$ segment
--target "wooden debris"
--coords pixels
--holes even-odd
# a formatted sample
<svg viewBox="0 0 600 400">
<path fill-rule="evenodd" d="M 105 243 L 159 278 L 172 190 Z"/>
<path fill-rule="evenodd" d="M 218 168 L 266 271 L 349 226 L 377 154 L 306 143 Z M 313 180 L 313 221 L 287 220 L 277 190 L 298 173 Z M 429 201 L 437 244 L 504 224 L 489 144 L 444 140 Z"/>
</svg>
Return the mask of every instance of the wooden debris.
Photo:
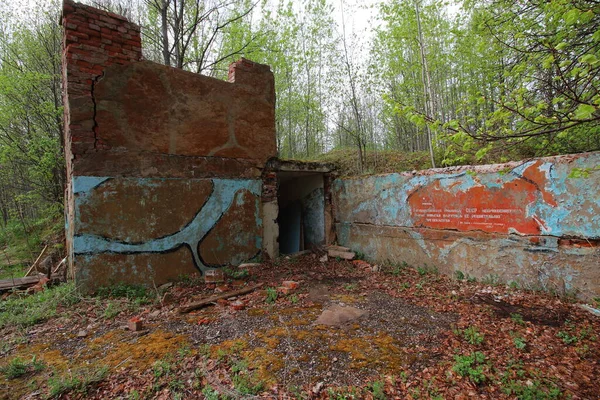
<svg viewBox="0 0 600 400">
<path fill-rule="evenodd" d="M 39 275 L 37 276 L 32 276 L 20 278 L 16 278 L 0 280 L 0 292 L 15 289 L 24 289 L 33 286 L 37 285 L 42 279 L 47 279 L 46 275 Z M 53 274 L 51 278 L 49 283 L 60 280 L 60 275 Z"/>
<path fill-rule="evenodd" d="M 67 258 L 66 257 L 62 259 L 52 271 L 52 274 L 56 274 L 59 270 L 66 262 Z"/>
<path fill-rule="evenodd" d="M 242 289 L 221 294 L 210 297 L 188 305 L 180 307 L 179 310 L 180 313 L 187 313 L 213 304 L 219 300 L 222 300 L 246 294 L 251 292 L 263 286 L 263 283 L 251 286 Z"/>
<path fill-rule="evenodd" d="M 32 273 L 37 267 L 40 261 L 45 254 L 48 249 L 48 245 L 46 245 L 41 252 L 37 258 L 28 270 L 24 276 L 25 277 L 29 277 Z"/>
</svg>

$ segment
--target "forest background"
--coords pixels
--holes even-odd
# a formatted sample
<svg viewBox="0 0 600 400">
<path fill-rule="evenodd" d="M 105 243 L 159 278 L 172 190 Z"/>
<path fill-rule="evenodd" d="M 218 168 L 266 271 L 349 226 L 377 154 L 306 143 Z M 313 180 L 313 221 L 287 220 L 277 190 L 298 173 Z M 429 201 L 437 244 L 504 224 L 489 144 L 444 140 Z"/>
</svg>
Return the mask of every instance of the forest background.
<svg viewBox="0 0 600 400">
<path fill-rule="evenodd" d="M 392 0 L 366 3 L 343 0 L 100 0 L 83 2 L 124 15 L 141 26 L 145 59 L 225 80 L 229 63 L 242 57 L 270 65 L 275 75 L 277 96 L 276 119 L 279 157 L 337 162 L 345 175 L 458 165 L 500 162 L 550 155 L 600 150 L 600 77 L 600 2 L 596 0 L 467 0 L 451 2 L 428 0 Z M 62 127 L 60 1 L 31 0 L 21 7 L 9 2 L 0 6 L 0 243 L 2 249 L 0 278 L 33 261 L 41 242 L 61 233 L 65 179 Z"/>
</svg>

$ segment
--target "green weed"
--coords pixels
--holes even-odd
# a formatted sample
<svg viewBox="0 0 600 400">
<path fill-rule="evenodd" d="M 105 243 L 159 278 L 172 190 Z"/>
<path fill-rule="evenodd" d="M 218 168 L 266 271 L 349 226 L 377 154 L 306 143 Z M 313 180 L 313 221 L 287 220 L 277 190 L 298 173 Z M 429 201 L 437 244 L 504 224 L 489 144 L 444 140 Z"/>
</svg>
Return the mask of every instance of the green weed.
<svg viewBox="0 0 600 400">
<path fill-rule="evenodd" d="M 209 385 L 208 385 L 203 388 L 202 393 L 205 397 L 206 400 L 219 400 L 220 398 L 220 393 Z"/>
<path fill-rule="evenodd" d="M 511 332 L 511 335 L 513 339 L 513 342 L 515 346 L 518 350 L 524 350 L 526 347 L 527 343 L 525 339 L 521 336 L 515 333 Z"/>
<path fill-rule="evenodd" d="M 121 282 L 116 284 L 98 288 L 97 293 L 98 297 L 103 298 L 125 298 L 128 300 L 137 302 L 139 304 L 147 304 L 151 302 L 150 297 L 150 292 L 145 286 L 141 285 L 129 284 Z"/>
<path fill-rule="evenodd" d="M 472 326 L 462 330 L 457 330 L 454 332 L 458 335 L 463 337 L 469 344 L 476 345 L 480 345 L 484 340 L 485 335 L 479 332 L 477 327 Z"/>
<path fill-rule="evenodd" d="M 53 317 L 57 314 L 57 310 L 59 306 L 66 306 L 74 304 L 80 301 L 81 299 L 73 283 L 67 283 L 41 291 L 32 295 L 13 295 L 4 301 L 0 302 L 0 329 L 9 326 L 28 327 L 44 321 Z"/>
<path fill-rule="evenodd" d="M 120 314 L 123 310 L 123 309 L 119 303 L 111 301 L 109 301 L 106 306 L 105 311 L 104 309 L 103 315 L 105 319 L 112 319 Z"/>
<path fill-rule="evenodd" d="M 247 269 L 243 269 L 227 267 L 222 269 L 224 270 L 225 275 L 232 279 L 243 279 L 248 277 L 249 276 L 249 272 Z"/>
<path fill-rule="evenodd" d="M 469 355 L 458 355 L 454 356 L 455 362 L 452 368 L 453 371 L 464 377 L 468 377 L 473 383 L 478 384 L 484 382 L 487 378 L 484 372 L 484 367 L 485 355 L 480 352 L 475 352 Z"/>
<path fill-rule="evenodd" d="M 357 392 L 356 388 L 353 387 L 349 388 L 329 388 L 327 392 L 329 399 L 340 400 L 344 400 L 355 399 L 360 398 Z"/>
<path fill-rule="evenodd" d="M 482 283 L 487 285 L 496 286 L 499 284 L 500 280 L 499 276 L 495 274 L 491 274 L 484 276 L 482 279 Z"/>
<path fill-rule="evenodd" d="M 266 287 L 266 299 L 265 301 L 270 304 L 271 304 L 275 303 L 278 297 L 278 293 L 276 289 L 272 287 L 268 287 L 267 289 Z"/>
<path fill-rule="evenodd" d="M 372 395 L 375 400 L 385 400 L 387 397 L 384 390 L 386 384 L 382 381 L 375 381 L 367 385 L 367 389 Z"/>
<path fill-rule="evenodd" d="M 257 395 L 263 391 L 265 387 L 265 383 L 257 378 L 255 375 L 251 374 L 246 371 L 238 373 L 233 376 L 232 381 L 234 387 L 240 394 L 245 395 Z"/>
<path fill-rule="evenodd" d="M 0 368 L 0 372 L 8 379 L 14 379 L 30 373 L 36 373 L 42 371 L 47 365 L 43 362 L 37 360 L 35 356 L 34 356 L 31 361 L 27 362 L 18 357 L 14 358 L 4 367 Z"/>
<path fill-rule="evenodd" d="M 512 321 L 520 325 L 525 325 L 525 323 L 523 319 L 523 316 L 519 313 L 511 313 L 510 316 Z"/>
<path fill-rule="evenodd" d="M 87 370 L 80 370 L 75 374 L 68 377 L 52 377 L 48 380 L 49 396 L 51 398 L 58 397 L 65 393 L 73 391 L 80 393 L 87 393 L 89 387 L 105 379 L 108 374 L 108 367 L 104 366 L 104 367 Z"/>
</svg>

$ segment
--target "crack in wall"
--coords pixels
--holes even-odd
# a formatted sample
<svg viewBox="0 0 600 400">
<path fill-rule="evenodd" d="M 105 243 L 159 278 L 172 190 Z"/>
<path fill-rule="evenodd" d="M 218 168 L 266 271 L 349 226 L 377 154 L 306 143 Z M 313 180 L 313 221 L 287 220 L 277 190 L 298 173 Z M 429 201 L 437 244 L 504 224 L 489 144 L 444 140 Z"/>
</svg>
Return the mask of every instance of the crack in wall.
<svg viewBox="0 0 600 400">
<path fill-rule="evenodd" d="M 92 118 L 93 124 L 92 128 L 94 139 L 94 149 L 97 150 L 98 138 L 97 131 L 99 126 L 97 120 L 97 105 L 95 97 L 95 86 L 104 75 L 103 73 L 98 75 L 92 80 L 90 92 L 91 94 L 91 100 L 93 105 L 93 109 Z"/>
</svg>

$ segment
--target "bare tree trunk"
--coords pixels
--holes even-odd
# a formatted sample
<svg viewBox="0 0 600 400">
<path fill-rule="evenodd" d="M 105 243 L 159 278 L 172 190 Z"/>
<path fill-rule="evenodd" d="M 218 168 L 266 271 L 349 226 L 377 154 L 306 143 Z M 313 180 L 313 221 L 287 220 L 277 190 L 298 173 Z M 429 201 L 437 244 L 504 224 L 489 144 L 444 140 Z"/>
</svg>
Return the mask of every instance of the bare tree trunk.
<svg viewBox="0 0 600 400">
<path fill-rule="evenodd" d="M 419 40 L 420 53 L 422 65 L 422 79 L 424 90 L 425 114 L 430 117 L 433 117 L 433 108 L 430 76 L 428 68 L 422 31 L 421 27 L 420 16 L 419 0 L 414 0 Z M 426 124 L 427 136 L 432 167 L 436 168 L 433 148 L 433 136 L 429 124 Z"/>
<path fill-rule="evenodd" d="M 171 66 L 171 60 L 169 48 L 168 22 L 168 12 L 169 0 L 163 0 L 161 5 L 159 9 L 161 17 L 161 23 L 162 45 L 163 49 L 162 50 L 164 62 L 166 66 Z"/>
</svg>

